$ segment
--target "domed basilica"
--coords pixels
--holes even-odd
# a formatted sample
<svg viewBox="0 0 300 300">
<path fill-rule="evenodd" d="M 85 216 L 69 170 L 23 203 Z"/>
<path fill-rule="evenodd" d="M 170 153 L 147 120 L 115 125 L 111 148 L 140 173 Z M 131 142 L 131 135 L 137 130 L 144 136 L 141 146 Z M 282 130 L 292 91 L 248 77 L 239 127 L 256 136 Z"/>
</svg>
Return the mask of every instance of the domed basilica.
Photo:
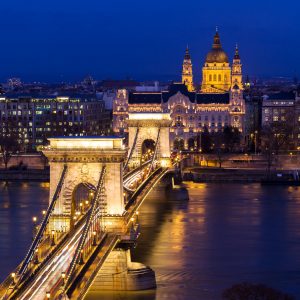
<svg viewBox="0 0 300 300">
<path fill-rule="evenodd" d="M 161 112 L 170 113 L 172 120 L 172 125 L 170 129 L 170 135 L 171 147 L 174 149 L 181 145 L 185 148 L 202 147 L 196 144 L 199 143 L 199 136 L 206 130 L 212 133 L 223 131 L 225 127 L 230 126 L 237 128 L 243 135 L 244 131 L 245 103 L 243 97 L 242 67 L 238 49 L 236 46 L 231 66 L 228 57 L 222 47 L 219 34 L 217 30 L 214 36 L 212 48 L 207 54 L 202 71 L 202 81 L 198 89 L 194 83 L 192 62 L 188 47 L 186 50 L 183 62 L 182 71 L 182 81 L 179 83 L 174 83 L 169 86 L 167 90 L 156 92 L 143 92 L 123 90 L 119 90 L 113 105 L 113 128 L 116 133 L 124 133 L 128 132 L 126 121 L 130 112 Z"/>
</svg>

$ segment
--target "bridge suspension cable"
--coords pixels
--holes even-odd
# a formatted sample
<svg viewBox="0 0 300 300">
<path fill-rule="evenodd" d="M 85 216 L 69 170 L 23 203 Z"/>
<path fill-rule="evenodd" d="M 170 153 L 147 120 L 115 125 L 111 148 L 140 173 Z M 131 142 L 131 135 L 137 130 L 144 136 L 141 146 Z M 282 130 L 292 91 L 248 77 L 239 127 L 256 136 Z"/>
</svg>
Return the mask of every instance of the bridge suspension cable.
<svg viewBox="0 0 300 300">
<path fill-rule="evenodd" d="M 126 170 L 126 169 L 131 158 L 136 146 L 139 130 L 139 127 L 138 126 L 136 132 L 133 143 L 131 148 L 127 159 L 125 165 L 124 163 L 123 171 Z"/>
<path fill-rule="evenodd" d="M 149 170 L 148 174 L 150 174 L 153 168 L 154 162 L 156 158 L 159 147 L 158 143 L 159 145 L 160 131 L 160 127 L 158 130 L 157 138 L 156 140 L 154 153 L 151 161 Z"/>
<path fill-rule="evenodd" d="M 66 276 L 66 280 L 63 287 L 63 288 L 65 292 L 70 284 L 71 284 L 72 280 L 72 276 L 75 270 L 76 264 L 82 254 L 83 249 L 90 229 L 93 222 L 98 216 L 96 213 L 97 208 L 103 209 L 103 204 L 101 204 L 101 199 L 100 199 L 103 195 L 104 180 L 106 171 L 106 167 L 104 166 L 103 165 L 100 175 L 97 187 L 96 192 L 92 201 L 91 206 L 87 214 L 87 216 L 85 224 L 78 244 L 76 249 L 72 260 L 68 270 L 67 271 Z"/>
<path fill-rule="evenodd" d="M 67 165 L 64 165 L 62 173 L 54 194 L 52 198 L 51 202 L 47 210 L 44 218 L 42 222 L 27 254 L 17 274 L 19 277 L 15 287 L 17 287 L 18 283 L 22 282 L 23 277 L 28 267 L 28 266 L 32 259 L 39 245 L 47 227 L 47 225 L 54 210 L 56 203 L 61 191 L 67 171 Z"/>
</svg>

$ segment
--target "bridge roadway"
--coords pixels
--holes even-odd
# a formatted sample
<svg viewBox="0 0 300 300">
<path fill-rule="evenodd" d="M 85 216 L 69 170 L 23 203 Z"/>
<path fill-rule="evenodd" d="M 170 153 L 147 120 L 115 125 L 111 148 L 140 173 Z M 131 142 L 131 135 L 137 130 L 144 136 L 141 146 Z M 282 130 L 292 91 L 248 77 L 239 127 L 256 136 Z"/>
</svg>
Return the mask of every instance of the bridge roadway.
<svg viewBox="0 0 300 300">
<path fill-rule="evenodd" d="M 126 224 L 126 228 L 122 235 L 114 233 L 103 233 L 98 244 L 95 248 L 90 257 L 86 259 L 85 263 L 77 272 L 75 278 L 72 283 L 67 292 L 70 298 L 75 299 L 83 299 L 94 279 L 108 255 L 121 240 L 135 240 L 137 236 L 131 236 L 130 228 L 132 228 L 131 224 L 131 220 L 142 203 L 153 188 L 167 172 L 167 169 L 158 168 L 152 173 L 140 184 L 127 203 L 125 212 L 123 216 Z M 51 299 L 55 299 L 54 295 L 59 295 L 61 287 L 63 283 L 61 274 L 68 269 L 74 255 L 75 250 L 78 244 L 84 225 L 80 224 L 65 242 L 61 246 L 59 250 L 48 260 L 46 265 L 39 270 L 32 279 L 19 290 L 17 299 L 27 300 L 32 299 L 45 299 L 46 292 L 50 291 L 52 296 Z M 132 173 L 127 177 L 129 186 L 134 179 L 142 174 L 144 167 Z"/>
</svg>

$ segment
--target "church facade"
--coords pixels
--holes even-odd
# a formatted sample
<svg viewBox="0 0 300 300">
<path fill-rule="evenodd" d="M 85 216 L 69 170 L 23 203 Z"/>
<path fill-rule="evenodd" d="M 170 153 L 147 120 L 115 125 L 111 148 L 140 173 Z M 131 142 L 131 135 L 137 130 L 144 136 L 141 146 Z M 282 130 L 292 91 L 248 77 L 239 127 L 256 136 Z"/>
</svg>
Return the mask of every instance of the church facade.
<svg viewBox="0 0 300 300">
<path fill-rule="evenodd" d="M 170 129 L 170 142 L 173 149 L 183 148 L 187 149 L 196 147 L 201 149 L 201 133 L 206 130 L 212 133 L 221 131 L 227 126 L 231 126 L 237 128 L 243 135 L 244 131 L 245 105 L 243 98 L 242 65 L 237 46 L 236 48 L 231 66 L 228 57 L 221 45 L 219 34 L 220 33 L 216 32 L 212 48 L 207 55 L 202 70 L 202 81 L 199 89 L 197 90 L 194 84 L 193 77 L 192 62 L 188 47 L 186 50 L 182 68 L 182 81 L 179 83 L 174 83 L 169 86 L 168 90 L 159 92 L 134 92 L 126 90 L 119 90 L 113 104 L 113 129 L 116 134 L 124 134 L 128 132 L 126 121 L 130 112 L 161 112 L 170 113 L 172 120 L 172 125 Z"/>
</svg>

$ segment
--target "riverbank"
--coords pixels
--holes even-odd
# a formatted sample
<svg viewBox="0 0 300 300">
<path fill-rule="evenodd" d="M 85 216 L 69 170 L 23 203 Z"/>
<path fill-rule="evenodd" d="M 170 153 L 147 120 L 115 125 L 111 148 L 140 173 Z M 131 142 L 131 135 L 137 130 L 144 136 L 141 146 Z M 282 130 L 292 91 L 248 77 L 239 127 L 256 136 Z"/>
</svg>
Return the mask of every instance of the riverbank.
<svg viewBox="0 0 300 300">
<path fill-rule="evenodd" d="M 194 167 L 185 168 L 182 172 L 182 178 L 184 181 L 203 182 L 260 182 L 266 182 L 267 173 L 267 169 L 262 169 L 233 168 L 212 168 Z M 281 184 L 293 182 L 295 178 L 295 171 L 287 170 L 271 170 L 270 175 L 269 173 L 270 182 Z"/>
<path fill-rule="evenodd" d="M 39 170 L 41 169 L 28 169 L 26 170 L 0 170 L 0 181 L 35 181 L 42 182 L 49 181 L 50 179 L 50 173 L 49 169 Z"/>
</svg>

